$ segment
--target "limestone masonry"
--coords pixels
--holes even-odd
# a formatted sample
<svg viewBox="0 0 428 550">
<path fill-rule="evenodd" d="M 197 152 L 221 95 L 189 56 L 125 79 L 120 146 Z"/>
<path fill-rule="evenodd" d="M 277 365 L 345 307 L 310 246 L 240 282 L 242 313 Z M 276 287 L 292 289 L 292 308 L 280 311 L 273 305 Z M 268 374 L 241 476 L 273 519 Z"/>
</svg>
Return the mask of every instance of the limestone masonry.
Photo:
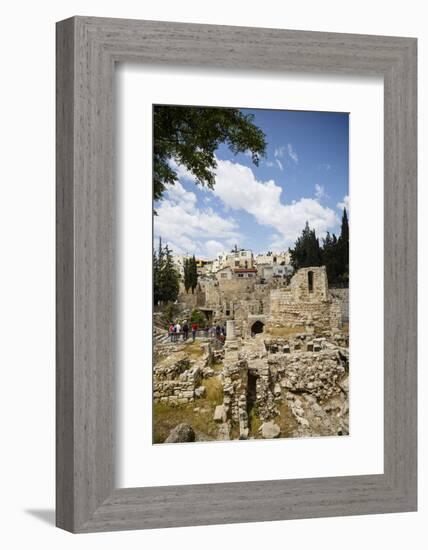
<svg viewBox="0 0 428 550">
<path fill-rule="evenodd" d="M 198 411 L 198 402 L 206 396 L 206 381 L 213 378 L 222 386 L 222 401 L 213 406 L 212 420 L 218 427 L 218 439 L 263 437 L 267 438 L 336 435 L 347 435 L 349 431 L 348 384 L 349 371 L 348 332 L 348 289 L 329 289 L 325 267 L 310 267 L 301 269 L 291 275 L 288 269 L 280 276 L 261 277 L 260 273 L 272 273 L 276 266 L 287 267 L 289 258 L 266 254 L 254 259 L 245 251 L 237 251 L 231 257 L 217 258 L 214 273 L 211 261 L 209 273 L 201 276 L 195 294 L 180 292 L 178 307 L 180 319 L 190 318 L 191 311 L 196 308 L 202 312 L 209 327 L 226 326 L 226 339 L 220 342 L 212 330 L 198 330 L 197 339 L 202 353 L 194 357 L 186 352 L 188 344 L 184 341 L 170 342 L 164 330 L 155 322 L 154 401 L 172 407 L 192 403 Z M 180 425 L 168 442 L 180 440 L 176 433 L 191 433 Z"/>
</svg>

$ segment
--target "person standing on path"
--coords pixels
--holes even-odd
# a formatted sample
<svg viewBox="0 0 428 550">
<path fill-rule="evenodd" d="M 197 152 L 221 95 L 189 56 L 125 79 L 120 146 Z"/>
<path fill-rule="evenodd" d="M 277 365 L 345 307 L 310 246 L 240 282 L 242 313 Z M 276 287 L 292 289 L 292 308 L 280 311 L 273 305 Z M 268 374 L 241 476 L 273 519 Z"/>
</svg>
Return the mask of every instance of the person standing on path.
<svg viewBox="0 0 428 550">
<path fill-rule="evenodd" d="M 197 323 L 193 322 L 191 326 L 192 334 L 192 340 L 194 343 L 196 335 L 196 333 L 197 329 L 198 331 L 198 327 Z"/>
<path fill-rule="evenodd" d="M 178 341 L 179 339 L 180 334 L 181 330 L 181 326 L 178 320 L 175 326 L 175 341 Z"/>
<path fill-rule="evenodd" d="M 189 326 L 186 319 L 183 325 L 183 340 L 187 342 L 189 330 Z"/>
<path fill-rule="evenodd" d="M 171 322 L 168 329 L 168 333 L 170 341 L 173 342 L 174 332 L 174 324 L 172 323 Z"/>
</svg>

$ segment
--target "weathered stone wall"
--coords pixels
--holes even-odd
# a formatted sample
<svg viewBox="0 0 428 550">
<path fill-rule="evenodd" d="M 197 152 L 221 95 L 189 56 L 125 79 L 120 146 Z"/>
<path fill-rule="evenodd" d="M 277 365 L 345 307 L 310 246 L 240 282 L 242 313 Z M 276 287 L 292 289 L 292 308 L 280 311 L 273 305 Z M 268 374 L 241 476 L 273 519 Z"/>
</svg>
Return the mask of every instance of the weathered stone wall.
<svg viewBox="0 0 428 550">
<path fill-rule="evenodd" d="M 336 301 L 338 302 L 340 308 L 341 318 L 341 323 L 349 323 L 349 288 L 330 288 L 329 291 L 330 296 Z"/>
<path fill-rule="evenodd" d="M 199 291 L 195 291 L 193 295 L 191 291 L 188 293 L 186 293 L 183 286 L 180 290 L 178 301 L 181 305 L 188 309 L 193 309 L 197 306 L 198 302 L 198 297 L 202 293 Z M 205 297 L 203 297 L 203 301 L 205 301 Z M 202 299 L 200 298 L 199 298 L 200 301 Z"/>
<path fill-rule="evenodd" d="M 252 364 L 252 371 L 257 376 L 256 387 L 256 395 L 257 399 L 256 401 L 258 408 L 258 413 L 260 420 L 265 421 L 272 419 L 277 415 L 277 410 L 275 405 L 274 388 L 274 381 L 272 378 L 272 372 L 267 361 L 265 360 L 260 360 Z"/>
<path fill-rule="evenodd" d="M 180 300 L 186 303 L 189 309 L 197 307 L 213 311 L 208 314 L 211 323 L 222 323 L 232 318 L 236 321 L 237 334 L 248 339 L 251 335 L 250 317 L 261 314 L 266 317 L 266 327 L 299 327 L 308 332 L 317 332 L 339 328 L 349 318 L 347 289 L 340 289 L 329 291 L 325 266 L 321 267 L 303 268 L 294 274 L 289 285 L 284 281 L 273 280 L 266 284 L 261 284 L 254 280 L 237 279 L 218 281 L 206 278 L 200 281 L 198 292 L 194 295 L 188 294 L 180 295 Z"/>
<path fill-rule="evenodd" d="M 269 325 L 276 326 L 300 327 L 304 330 L 307 325 L 313 325 L 316 331 L 321 331 L 328 330 L 333 326 L 338 326 L 338 317 L 340 317 L 340 310 L 329 301 L 314 303 L 291 302 L 289 299 L 289 293 L 285 290 L 276 290 L 271 292 L 271 299 L 270 310 L 271 316 Z"/>
<path fill-rule="evenodd" d="M 300 269 L 292 278 L 289 287 L 270 290 L 270 322 L 271 326 L 299 327 L 316 331 L 316 332 L 328 330 L 331 328 L 336 329 L 340 326 L 341 316 L 340 304 L 329 295 L 326 268 L 318 267 Z M 310 283 L 309 274 L 311 274 L 312 282 Z"/>
<path fill-rule="evenodd" d="M 156 375 L 154 379 L 154 392 L 153 396 L 155 402 L 180 403 L 185 403 L 193 400 L 195 396 L 194 391 L 199 385 L 202 378 L 202 371 L 199 365 L 191 366 L 188 364 L 187 369 L 178 374 L 179 370 L 175 369 L 172 371 L 166 372 L 161 369 L 157 369 Z"/>
<path fill-rule="evenodd" d="M 202 344 L 204 354 L 199 360 L 190 360 L 186 351 L 174 351 L 168 355 L 163 359 L 159 359 L 167 352 L 169 348 L 172 350 L 176 349 L 177 344 L 164 344 L 164 349 L 158 352 L 158 356 L 159 360 L 155 363 L 153 381 L 153 398 L 155 403 L 162 402 L 172 404 L 186 403 L 194 399 L 203 378 L 213 375 L 214 371 L 210 368 L 213 358 L 213 354 L 209 342 Z"/>
<path fill-rule="evenodd" d="M 246 361 L 241 361 L 236 358 L 235 361 L 225 359 L 222 378 L 224 397 L 223 403 L 226 417 L 238 423 L 246 420 L 246 395 L 248 375 L 248 367 Z"/>
<path fill-rule="evenodd" d="M 294 303 L 298 302 L 307 303 L 316 303 L 328 300 L 328 283 L 325 265 L 320 267 L 311 267 L 299 269 L 293 276 L 288 287 L 289 291 L 284 298 L 289 300 Z M 309 274 L 312 274 L 312 290 L 311 290 L 309 281 L 310 279 Z"/>
<path fill-rule="evenodd" d="M 222 293 L 226 296 L 231 298 L 237 294 L 250 293 L 254 291 L 254 287 L 256 282 L 256 278 L 246 278 L 244 279 L 220 280 L 219 283 L 219 288 Z"/>
</svg>

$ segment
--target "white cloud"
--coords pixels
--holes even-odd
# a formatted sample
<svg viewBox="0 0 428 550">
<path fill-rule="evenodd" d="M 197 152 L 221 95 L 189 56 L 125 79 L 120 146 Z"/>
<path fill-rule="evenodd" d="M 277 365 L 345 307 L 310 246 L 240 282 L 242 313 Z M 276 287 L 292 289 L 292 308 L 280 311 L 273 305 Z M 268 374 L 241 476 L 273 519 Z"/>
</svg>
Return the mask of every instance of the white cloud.
<svg viewBox="0 0 428 550">
<path fill-rule="evenodd" d="M 280 170 L 283 171 L 283 166 L 280 160 L 278 159 L 276 159 L 276 162 Z"/>
<path fill-rule="evenodd" d="M 288 143 L 287 146 L 281 146 L 274 149 L 274 156 L 277 160 L 279 158 L 290 159 L 294 164 L 298 164 L 298 160 L 299 160 L 298 156 L 291 143 Z"/>
<path fill-rule="evenodd" d="M 327 197 L 324 186 L 319 184 L 315 184 L 315 195 L 317 199 L 317 200 L 321 200 L 322 198 Z"/>
<path fill-rule="evenodd" d="M 294 150 L 291 143 L 288 143 L 287 148 L 288 154 L 295 164 L 298 164 L 298 156 L 296 152 Z"/>
<path fill-rule="evenodd" d="M 175 183 L 177 184 L 167 186 L 167 197 L 169 201 L 172 205 L 178 205 L 184 210 L 188 212 L 192 212 L 194 210 L 197 200 L 195 193 L 186 191 L 179 181 Z"/>
<path fill-rule="evenodd" d="M 274 156 L 276 157 L 283 158 L 286 152 L 286 148 L 285 146 L 281 146 L 277 148 L 275 148 L 274 152 Z"/>
<path fill-rule="evenodd" d="M 322 163 L 318 165 L 318 170 L 323 170 L 330 171 L 331 167 L 332 166 L 328 163 Z"/>
<path fill-rule="evenodd" d="M 337 203 L 337 208 L 341 210 L 343 210 L 345 207 L 349 213 L 349 195 L 345 195 L 342 201 Z"/>
<path fill-rule="evenodd" d="M 274 166 L 274 162 L 272 161 L 266 161 L 265 163 L 267 167 L 271 167 L 270 168 Z"/>
<path fill-rule="evenodd" d="M 243 210 L 254 216 L 257 222 L 262 225 L 272 227 L 276 230 L 279 240 L 284 243 L 292 244 L 301 232 L 306 221 L 316 230 L 319 236 L 323 236 L 326 231 L 336 226 L 339 221 L 336 213 L 331 209 L 323 206 L 314 198 L 303 198 L 288 204 L 281 203 L 282 188 L 276 184 L 274 180 L 263 182 L 256 179 L 252 170 L 245 166 L 228 161 L 218 160 L 218 167 L 216 173 L 216 183 L 213 192 L 230 209 Z"/>
<path fill-rule="evenodd" d="M 266 249 L 281 249 L 292 245 L 300 234 L 307 220 L 319 237 L 323 237 L 327 230 L 332 230 L 340 222 L 337 213 L 331 209 L 320 204 L 319 198 L 325 195 L 324 187 L 319 184 L 315 185 L 315 198 L 305 197 L 286 203 L 282 201 L 282 188 L 272 179 L 265 181 L 257 180 L 252 169 L 239 163 L 217 159 L 216 182 L 213 190 L 206 189 L 207 197 L 215 196 L 222 201 L 225 217 L 208 206 L 199 207 L 195 193 L 188 191 L 178 182 L 173 186 L 168 186 L 164 199 L 160 202 L 154 222 L 155 236 L 160 236 L 177 253 L 192 253 L 206 257 L 213 258 L 219 251 L 228 250 L 235 244 L 242 245 L 244 238 L 240 233 L 237 221 L 228 214 L 241 210 L 253 216 L 258 224 L 274 229 L 271 243 L 266 242 Z M 194 179 L 188 171 L 179 166 L 174 165 L 182 179 Z"/>
<path fill-rule="evenodd" d="M 197 198 L 195 193 L 186 190 L 179 181 L 175 185 L 168 185 L 163 199 L 156 210 L 158 215 L 154 218 L 154 230 L 155 238 L 162 237 L 163 242 L 169 245 L 173 252 L 179 254 L 192 253 L 210 258 L 215 245 L 213 243 L 223 240 L 225 244 L 221 244 L 221 250 L 230 247 L 225 245 L 230 241 L 239 242 L 241 238 L 237 222 L 231 218 L 223 218 L 210 207 L 202 209 L 197 207 Z"/>
<path fill-rule="evenodd" d="M 206 253 L 209 258 L 216 258 L 218 254 L 224 251 L 225 249 L 225 243 L 222 243 L 216 240 L 209 240 L 205 242 L 205 249 Z"/>
<path fill-rule="evenodd" d="M 188 170 L 185 166 L 177 163 L 175 159 L 171 158 L 170 157 L 169 163 L 170 167 L 176 172 L 179 179 L 182 179 L 190 181 L 195 181 L 196 179 L 192 172 Z"/>
</svg>

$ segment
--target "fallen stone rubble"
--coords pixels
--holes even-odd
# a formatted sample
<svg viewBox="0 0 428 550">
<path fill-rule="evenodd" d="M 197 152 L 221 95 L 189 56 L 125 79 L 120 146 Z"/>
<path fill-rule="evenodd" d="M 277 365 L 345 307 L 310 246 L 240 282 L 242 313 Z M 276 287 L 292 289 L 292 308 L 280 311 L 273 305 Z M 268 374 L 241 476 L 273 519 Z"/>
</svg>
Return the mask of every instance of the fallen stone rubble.
<svg viewBox="0 0 428 550">
<path fill-rule="evenodd" d="M 323 335 L 306 334 L 296 335 L 292 338 L 267 338 L 259 337 L 251 340 L 227 342 L 223 349 L 213 351 L 208 343 L 204 343 L 202 356 L 192 359 L 180 348 L 158 362 L 154 371 L 154 400 L 177 406 L 206 396 L 202 381 L 220 373 L 212 368 L 214 364 L 222 361 L 220 376 L 223 392 L 223 402 L 213 409 L 213 420 L 218 426 L 218 439 L 229 439 L 233 433 L 241 439 L 260 437 L 267 439 L 282 437 L 309 437 L 331 435 L 347 435 L 349 431 L 349 408 L 348 403 L 349 381 L 349 356 L 347 336 L 324 333 Z M 257 432 L 252 431 L 250 413 L 255 406 L 260 425 Z M 284 410 L 289 423 L 284 426 Z"/>
</svg>

